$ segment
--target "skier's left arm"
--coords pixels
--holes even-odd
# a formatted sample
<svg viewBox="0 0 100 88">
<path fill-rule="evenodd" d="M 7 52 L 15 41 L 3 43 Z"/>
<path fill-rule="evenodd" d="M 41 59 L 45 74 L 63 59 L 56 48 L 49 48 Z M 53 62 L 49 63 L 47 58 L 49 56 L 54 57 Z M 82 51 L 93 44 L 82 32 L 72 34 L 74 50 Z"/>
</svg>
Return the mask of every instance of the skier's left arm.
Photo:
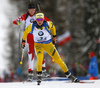
<svg viewBox="0 0 100 88">
<path fill-rule="evenodd" d="M 51 32 L 53 36 L 52 41 L 53 39 L 53 44 L 55 44 L 57 40 L 56 33 L 56 29 L 54 24 L 50 21 L 49 24 L 49 26 L 51 30 Z"/>
</svg>

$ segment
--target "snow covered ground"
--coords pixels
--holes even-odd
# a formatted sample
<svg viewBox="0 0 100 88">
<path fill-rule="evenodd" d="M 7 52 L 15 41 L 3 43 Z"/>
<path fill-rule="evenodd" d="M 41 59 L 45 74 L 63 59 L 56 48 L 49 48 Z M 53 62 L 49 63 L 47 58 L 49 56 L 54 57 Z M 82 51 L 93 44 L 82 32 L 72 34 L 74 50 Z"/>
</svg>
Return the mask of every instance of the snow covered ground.
<svg viewBox="0 0 100 88">
<path fill-rule="evenodd" d="M 37 82 L 28 83 L 24 82 L 26 83 L 21 82 L 17 82 L 7 83 L 0 83 L 0 88 L 100 88 L 100 80 L 95 80 L 95 82 L 93 83 L 66 83 L 66 81 L 42 81 L 41 85 L 37 85 Z"/>
</svg>

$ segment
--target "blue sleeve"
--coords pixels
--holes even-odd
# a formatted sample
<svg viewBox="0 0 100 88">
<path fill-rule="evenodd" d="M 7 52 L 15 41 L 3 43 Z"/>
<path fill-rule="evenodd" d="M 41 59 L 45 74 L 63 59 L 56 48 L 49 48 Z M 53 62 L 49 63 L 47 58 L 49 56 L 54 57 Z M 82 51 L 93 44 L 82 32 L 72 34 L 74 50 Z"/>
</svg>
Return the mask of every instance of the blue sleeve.
<svg viewBox="0 0 100 88">
<path fill-rule="evenodd" d="M 88 73 L 93 73 L 95 71 L 96 67 L 96 63 L 94 62 L 90 62 L 89 69 L 88 68 Z"/>
</svg>

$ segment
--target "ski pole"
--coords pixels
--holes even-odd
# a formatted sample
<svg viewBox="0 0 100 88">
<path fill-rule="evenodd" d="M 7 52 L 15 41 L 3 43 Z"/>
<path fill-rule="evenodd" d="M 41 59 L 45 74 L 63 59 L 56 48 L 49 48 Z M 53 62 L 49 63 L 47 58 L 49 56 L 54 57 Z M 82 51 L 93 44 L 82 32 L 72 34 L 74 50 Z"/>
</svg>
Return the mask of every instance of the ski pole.
<svg viewBox="0 0 100 88">
<path fill-rule="evenodd" d="M 20 63 L 22 66 L 23 61 L 24 49 L 23 47 L 22 50 L 22 54 Z"/>
<path fill-rule="evenodd" d="M 19 50 L 20 48 L 20 25 L 18 26 L 19 32 Z"/>
<path fill-rule="evenodd" d="M 40 1 L 39 0 L 36 2 L 39 12 L 41 12 L 40 5 Z"/>
<path fill-rule="evenodd" d="M 88 69 L 87 71 L 86 69 L 83 65 L 78 63 L 79 62 L 74 63 L 79 66 L 81 68 L 87 73 L 88 73 Z M 90 75 L 94 77 L 93 74 L 90 74 Z"/>
<path fill-rule="evenodd" d="M 20 24 L 18 27 L 19 35 L 18 42 L 19 40 L 18 52 L 18 60 L 17 58 L 18 62 L 20 59 Z"/>
<path fill-rule="evenodd" d="M 75 64 L 79 66 L 81 68 L 87 73 L 88 73 L 88 72 L 85 67 L 81 64 L 80 65 L 77 61 Z"/>
</svg>

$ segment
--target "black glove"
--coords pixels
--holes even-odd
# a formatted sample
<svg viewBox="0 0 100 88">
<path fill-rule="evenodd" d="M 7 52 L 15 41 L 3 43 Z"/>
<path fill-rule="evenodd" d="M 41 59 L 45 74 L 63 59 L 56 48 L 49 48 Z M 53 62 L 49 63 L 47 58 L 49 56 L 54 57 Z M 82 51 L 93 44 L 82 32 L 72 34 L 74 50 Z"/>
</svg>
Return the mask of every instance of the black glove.
<svg viewBox="0 0 100 88">
<path fill-rule="evenodd" d="M 56 44 L 57 40 L 57 37 L 55 36 L 53 36 L 52 40 L 53 44 Z"/>
<path fill-rule="evenodd" d="M 23 49 L 25 46 L 25 40 L 22 39 L 22 42 L 21 45 Z"/>
</svg>

